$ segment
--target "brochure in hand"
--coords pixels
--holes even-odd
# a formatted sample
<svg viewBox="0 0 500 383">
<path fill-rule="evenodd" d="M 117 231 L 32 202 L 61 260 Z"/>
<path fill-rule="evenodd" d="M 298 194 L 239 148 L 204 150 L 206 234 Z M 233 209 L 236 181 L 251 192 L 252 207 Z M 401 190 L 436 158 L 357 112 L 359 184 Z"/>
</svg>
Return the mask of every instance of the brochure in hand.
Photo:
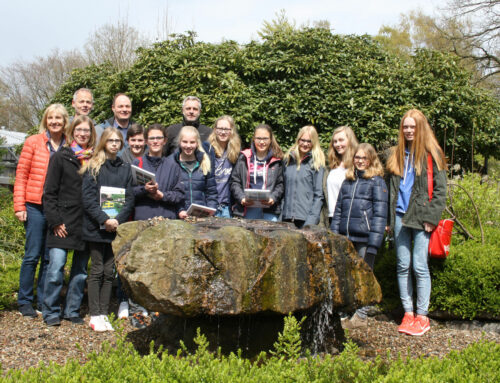
<svg viewBox="0 0 500 383">
<path fill-rule="evenodd" d="M 202 217 L 213 216 L 217 210 L 212 208 L 205 206 L 193 203 L 188 207 L 187 214 L 190 216 L 198 217 Z"/>
<path fill-rule="evenodd" d="M 122 209 L 125 203 L 125 188 L 110 187 L 106 186 L 101 186 L 100 191 L 100 205 L 102 210 L 111 218 L 116 218 L 116 217 Z M 101 225 L 100 229 L 105 229 L 105 225 Z"/>
<path fill-rule="evenodd" d="M 139 167 L 134 165 L 131 165 L 131 167 L 133 179 L 134 184 L 139 185 L 143 185 L 151 181 L 154 183 L 156 182 L 155 177 L 155 173 L 150 172 Z"/>
<path fill-rule="evenodd" d="M 266 205 L 265 205 L 261 202 L 266 202 L 269 200 L 270 196 L 270 190 L 264 189 L 265 190 L 257 189 L 246 189 L 244 190 L 245 194 L 245 200 L 248 201 L 252 201 L 252 204 L 248 206 L 251 207 L 256 207 L 261 208 L 261 207 L 265 208 L 270 206 Z"/>
</svg>

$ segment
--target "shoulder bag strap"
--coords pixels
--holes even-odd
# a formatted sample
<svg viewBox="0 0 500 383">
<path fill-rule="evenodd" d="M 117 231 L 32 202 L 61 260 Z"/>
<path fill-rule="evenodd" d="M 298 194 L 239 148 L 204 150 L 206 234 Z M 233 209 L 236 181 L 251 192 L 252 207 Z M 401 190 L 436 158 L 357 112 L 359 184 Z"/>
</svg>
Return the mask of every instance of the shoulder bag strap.
<svg viewBox="0 0 500 383">
<path fill-rule="evenodd" d="M 428 189 L 429 201 L 433 200 L 432 199 L 433 189 L 433 169 L 432 156 L 429 152 L 427 158 L 427 177 Z"/>
</svg>

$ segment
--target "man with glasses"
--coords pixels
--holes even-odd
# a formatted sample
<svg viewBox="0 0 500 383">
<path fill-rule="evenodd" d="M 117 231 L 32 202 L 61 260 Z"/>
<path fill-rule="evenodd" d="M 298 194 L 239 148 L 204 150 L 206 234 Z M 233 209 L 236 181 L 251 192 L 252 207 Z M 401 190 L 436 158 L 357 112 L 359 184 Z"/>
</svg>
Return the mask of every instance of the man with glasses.
<svg viewBox="0 0 500 383">
<path fill-rule="evenodd" d="M 206 142 L 212 130 L 207 126 L 199 123 L 202 107 L 201 100 L 195 96 L 187 96 L 183 101 L 182 106 L 183 122 L 177 124 L 171 125 L 166 129 L 167 143 L 164 150 L 164 155 L 167 156 L 173 153 L 177 147 L 177 137 L 180 131 L 183 126 L 194 126 L 199 132 L 201 140 L 202 142 Z"/>
</svg>

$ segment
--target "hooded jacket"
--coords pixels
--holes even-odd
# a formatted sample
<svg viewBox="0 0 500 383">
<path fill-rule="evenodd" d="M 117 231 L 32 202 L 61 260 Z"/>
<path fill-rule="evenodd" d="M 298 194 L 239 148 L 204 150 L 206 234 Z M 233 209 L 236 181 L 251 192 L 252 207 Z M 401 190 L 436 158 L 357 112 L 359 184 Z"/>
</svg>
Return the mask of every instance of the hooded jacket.
<svg viewBox="0 0 500 383">
<path fill-rule="evenodd" d="M 285 192 L 283 200 L 282 215 L 282 219 L 295 219 L 305 221 L 303 225 L 318 225 L 324 198 L 323 197 L 323 181 L 324 169 L 322 166 L 319 170 L 315 170 L 312 166 L 312 158 L 310 153 L 305 156 L 297 170 L 298 164 L 292 152 L 290 155 L 290 162 L 284 169 Z"/>
<path fill-rule="evenodd" d="M 340 190 L 330 228 L 333 232 L 344 235 L 353 242 L 366 243 L 367 247 L 367 253 L 376 254 L 379 247 L 381 246 L 387 220 L 388 192 L 387 187 L 382 177 L 378 176 L 370 178 L 363 178 L 364 172 L 356 171 L 356 176 L 355 180 L 346 179 L 343 183 Z"/>
<path fill-rule="evenodd" d="M 233 169 L 230 182 L 231 193 L 235 203 L 233 207 L 233 214 L 240 216 L 244 216 L 245 212 L 245 207 L 241 205 L 241 201 L 245 196 L 244 189 L 250 187 L 250 174 L 248 170 L 252 161 L 254 161 L 255 157 L 252 143 L 252 148 L 246 149 L 242 151 Z M 264 182 L 264 188 L 270 191 L 270 197 L 275 203 L 271 206 L 264 209 L 264 212 L 280 215 L 281 211 L 281 202 L 284 192 L 283 164 L 281 159 L 274 157 L 271 149 L 269 149 L 266 159 Z"/>
<path fill-rule="evenodd" d="M 217 190 L 215 181 L 214 168 L 212 162 L 210 172 L 204 175 L 200 168 L 200 164 L 203 158 L 204 153 L 202 151 L 196 150 L 195 154 L 197 163 L 191 173 L 180 161 L 180 151 L 178 148 L 175 153 L 171 156 L 180 170 L 180 175 L 182 187 L 184 191 L 184 204 L 181 204 L 180 210 L 184 210 L 187 211 L 190 205 L 194 203 L 212 208 L 217 209 L 218 205 L 217 198 Z"/>
</svg>

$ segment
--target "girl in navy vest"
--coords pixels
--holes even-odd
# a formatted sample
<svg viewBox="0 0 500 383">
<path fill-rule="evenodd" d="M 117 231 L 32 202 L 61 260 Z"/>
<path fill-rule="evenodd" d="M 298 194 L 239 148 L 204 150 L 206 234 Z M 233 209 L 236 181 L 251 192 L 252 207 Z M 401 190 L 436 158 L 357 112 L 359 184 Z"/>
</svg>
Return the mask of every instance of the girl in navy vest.
<svg viewBox="0 0 500 383">
<path fill-rule="evenodd" d="M 382 243 L 387 220 L 388 198 L 388 191 L 383 176 L 383 168 L 375 150 L 370 144 L 363 143 L 358 146 L 353 159 L 353 165 L 347 170 L 346 178 L 341 187 L 338 197 L 334 214 L 331 225 L 331 230 L 336 233 L 344 235 L 352 242 L 361 258 L 373 269 L 376 254 Z M 345 327 L 350 328 L 358 328 L 367 325 L 367 306 L 357 310 L 350 320 L 346 322 Z"/>
</svg>

